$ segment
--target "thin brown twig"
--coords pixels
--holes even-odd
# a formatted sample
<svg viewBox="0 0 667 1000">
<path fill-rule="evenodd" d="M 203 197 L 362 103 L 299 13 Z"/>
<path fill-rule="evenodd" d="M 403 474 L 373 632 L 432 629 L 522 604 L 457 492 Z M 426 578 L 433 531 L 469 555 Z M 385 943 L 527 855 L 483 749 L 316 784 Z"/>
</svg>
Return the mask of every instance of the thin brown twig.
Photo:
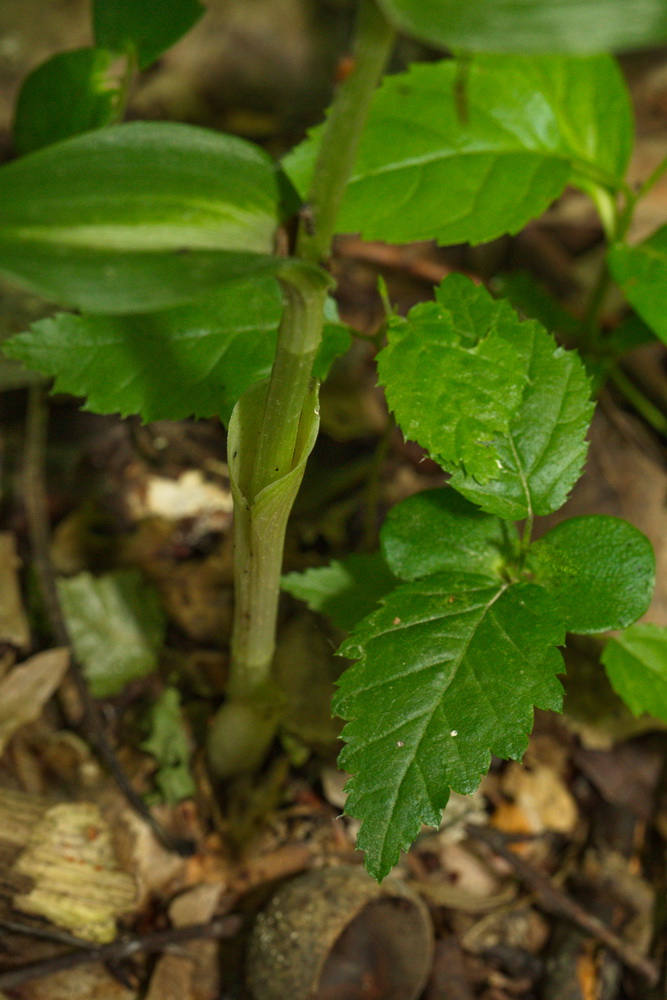
<svg viewBox="0 0 667 1000">
<path fill-rule="evenodd" d="M 173 946 L 198 939 L 211 938 L 222 939 L 232 937 L 239 932 L 242 920 L 238 915 L 229 915 L 206 923 L 168 929 L 140 936 L 122 938 L 104 946 L 92 947 L 86 942 L 80 949 L 25 965 L 11 971 L 0 973 L 0 990 L 14 988 L 25 982 L 84 965 L 96 963 L 123 962 L 142 952 L 151 953 L 162 951 Z"/>
<path fill-rule="evenodd" d="M 557 887 L 549 877 L 538 871 L 508 847 L 507 841 L 501 832 L 467 823 L 465 829 L 469 836 L 484 843 L 511 865 L 519 879 L 535 893 L 537 905 L 551 914 L 564 917 L 599 941 L 619 958 L 627 966 L 639 974 L 653 986 L 659 981 L 659 970 L 654 962 L 640 954 L 633 946 L 626 943 L 600 920 L 588 912 Z"/>
<path fill-rule="evenodd" d="M 70 648 L 70 672 L 83 709 L 82 728 L 86 738 L 95 749 L 133 810 L 148 824 L 156 837 L 166 849 L 185 856 L 193 855 L 194 847 L 192 841 L 174 837 L 154 818 L 145 802 L 132 786 L 123 770 L 107 737 L 98 705 L 90 694 L 83 670 L 73 653 L 71 640 L 58 595 L 55 573 L 50 556 L 50 528 L 45 480 L 45 462 L 48 421 L 48 401 L 45 389 L 41 385 L 31 387 L 29 393 L 23 473 L 23 491 L 28 533 L 37 580 L 53 634 L 59 644 Z"/>
</svg>

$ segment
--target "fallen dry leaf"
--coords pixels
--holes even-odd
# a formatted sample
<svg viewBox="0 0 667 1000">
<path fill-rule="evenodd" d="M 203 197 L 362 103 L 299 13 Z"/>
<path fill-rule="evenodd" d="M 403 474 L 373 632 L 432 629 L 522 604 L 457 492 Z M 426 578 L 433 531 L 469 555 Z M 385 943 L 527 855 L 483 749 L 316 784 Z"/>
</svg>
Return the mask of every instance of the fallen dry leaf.
<svg viewBox="0 0 667 1000">
<path fill-rule="evenodd" d="M 12 736 L 21 726 L 38 718 L 45 704 L 56 690 L 63 679 L 69 664 L 69 651 L 62 647 L 37 654 L 15 668 L 0 681 L 0 753 L 4 752 L 5 747 Z"/>
</svg>

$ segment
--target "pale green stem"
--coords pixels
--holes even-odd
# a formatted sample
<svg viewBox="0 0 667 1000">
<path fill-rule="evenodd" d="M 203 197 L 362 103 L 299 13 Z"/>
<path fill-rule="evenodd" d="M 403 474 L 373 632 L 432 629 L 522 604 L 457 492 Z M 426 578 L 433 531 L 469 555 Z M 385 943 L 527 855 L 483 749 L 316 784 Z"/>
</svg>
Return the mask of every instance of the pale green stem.
<svg viewBox="0 0 667 1000">
<path fill-rule="evenodd" d="M 297 255 L 306 265 L 291 259 L 279 276 L 284 298 L 284 311 L 254 461 L 243 504 L 235 502 L 235 604 L 229 698 L 211 727 L 209 754 L 213 769 L 223 777 L 256 765 L 271 737 L 274 721 L 270 706 L 275 697 L 271 690 L 270 671 L 273 658 L 285 528 L 291 504 L 259 532 L 253 518 L 253 508 L 262 491 L 281 481 L 292 469 L 302 416 L 309 392 L 313 391 L 311 379 L 312 365 L 320 343 L 324 319 L 324 305 L 330 281 L 325 272 L 311 266 L 324 263 L 328 257 L 338 212 L 350 177 L 372 96 L 391 50 L 394 34 L 374 0 L 361 0 L 353 73 L 337 92 L 324 132 L 305 213 L 297 243 Z"/>
<path fill-rule="evenodd" d="M 297 256 L 315 263 L 324 263 L 328 257 L 338 215 L 348 182 L 351 177 L 359 144 L 375 89 L 393 46 L 394 32 L 374 0 L 361 0 L 354 56 L 355 68 L 346 81 L 339 87 L 324 130 L 307 201 L 308 223 L 301 226 L 297 246 Z"/>
<path fill-rule="evenodd" d="M 649 399 L 643 393 L 625 374 L 618 365 L 613 365 L 610 370 L 609 375 L 610 379 L 646 421 L 650 425 L 660 434 L 667 437 L 667 415 Z"/>
</svg>

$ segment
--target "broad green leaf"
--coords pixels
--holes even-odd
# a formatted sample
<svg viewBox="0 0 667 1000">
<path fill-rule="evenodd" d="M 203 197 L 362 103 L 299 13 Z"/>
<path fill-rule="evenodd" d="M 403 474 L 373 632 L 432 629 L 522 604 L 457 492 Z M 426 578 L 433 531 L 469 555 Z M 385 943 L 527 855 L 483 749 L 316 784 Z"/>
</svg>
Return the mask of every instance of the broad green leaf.
<svg viewBox="0 0 667 1000">
<path fill-rule="evenodd" d="M 253 281 L 230 285 L 189 305 L 146 314 L 115 316 L 60 314 L 34 323 L 30 329 L 1 345 L 7 355 L 44 374 L 55 377 L 54 391 L 86 397 L 85 409 L 100 413 L 119 413 L 122 417 L 137 414 L 147 421 L 219 416 L 228 424 L 233 406 L 248 387 L 270 375 L 281 311 L 281 299 L 277 283 L 269 276 L 260 276 Z M 315 376 L 325 378 L 332 360 L 350 344 L 347 330 L 334 324 L 325 324 L 322 344 L 315 363 Z"/>
<path fill-rule="evenodd" d="M 164 640 L 165 620 L 158 594 L 137 571 L 119 571 L 95 578 L 87 572 L 58 580 L 58 591 L 76 655 L 82 665 L 93 696 L 102 698 L 118 694 L 128 682 L 144 676 L 156 669 L 158 652 Z"/>
<path fill-rule="evenodd" d="M 174 804 L 195 794 L 196 788 L 190 769 L 190 746 L 182 715 L 178 690 L 173 687 L 167 687 L 151 708 L 148 721 L 150 732 L 148 737 L 141 745 L 141 749 L 156 758 L 157 768 L 154 779 L 164 801 L 170 804 Z"/>
<path fill-rule="evenodd" d="M 351 774 L 346 812 L 363 821 L 357 844 L 367 852 L 367 868 L 374 877 L 382 879 L 417 835 L 422 822 L 438 826 L 451 789 L 466 794 L 473 792 L 490 763 L 490 753 L 518 759 L 526 748 L 534 708 L 559 709 L 562 691 L 556 676 L 563 668 L 556 646 L 565 638 L 549 594 L 532 584 L 510 584 L 474 575 L 442 573 L 421 581 L 401 585 L 385 599 L 384 606 L 361 623 L 339 652 L 360 661 L 344 672 L 332 709 L 348 721 L 342 736 L 347 744 L 339 761 Z"/>
<path fill-rule="evenodd" d="M 650 623 L 632 625 L 616 638 L 609 641 L 602 654 L 601 659 L 612 687 L 635 715 L 648 713 L 667 722 L 667 628 Z"/>
<path fill-rule="evenodd" d="M 613 49 L 626 50 L 631 48 L 655 45 L 667 39 L 667 9 L 662 0 L 518 0 L 400 0 L 378 0 L 387 15 L 401 31 L 436 46 L 472 51 L 527 52 L 601 52 Z"/>
<path fill-rule="evenodd" d="M 205 12 L 198 0 L 143 0 L 93 0 L 93 24 L 96 43 L 111 50 L 136 52 L 140 69 L 144 69 L 192 27 Z"/>
<path fill-rule="evenodd" d="M 463 472 L 456 471 L 449 482 L 453 487 L 484 510 L 508 520 L 516 520 L 535 515 L 545 515 L 559 508 L 565 501 L 571 488 L 580 476 L 587 449 L 585 437 L 593 412 L 589 380 L 579 356 L 574 352 L 557 347 L 552 337 L 534 321 L 521 324 L 521 335 L 516 341 L 516 349 L 525 362 L 528 381 L 520 404 L 511 422 L 507 434 L 493 442 L 499 465 L 494 479 L 482 484 Z"/>
<path fill-rule="evenodd" d="M 632 147 L 633 129 L 628 94 L 617 66 L 610 56 L 578 57 L 474 56 L 462 74 L 455 60 L 412 66 L 408 72 L 387 77 L 375 96 L 339 218 L 339 232 L 359 232 L 366 238 L 397 242 L 434 239 L 443 244 L 486 242 L 502 234 L 518 232 L 530 219 L 541 215 L 569 182 L 587 189 L 596 184 L 616 188 L 622 181 Z M 318 139 L 317 132 L 287 159 L 284 165 L 303 194 L 308 190 Z"/>
<path fill-rule="evenodd" d="M 340 628 L 349 632 L 359 621 L 376 608 L 378 601 L 396 585 L 397 579 L 387 566 L 380 553 L 370 554 L 353 554 L 341 561 L 335 559 L 327 566 L 310 568 L 301 573 L 295 572 L 283 576 L 281 584 L 283 590 L 306 603 L 310 609 L 327 615 Z"/>
<path fill-rule="evenodd" d="M 663 226 L 647 240 L 635 246 L 624 244 L 617 244 L 610 249 L 608 259 L 611 272 L 635 310 L 655 332 L 663 342 L 667 344 L 667 311 L 664 306 L 667 296 L 667 226 Z"/>
<path fill-rule="evenodd" d="M 58 54 L 40 65 L 27 77 L 19 94 L 13 128 L 14 142 L 17 152 L 22 155 L 75 135 L 110 124 L 114 120 L 119 104 L 119 83 L 109 75 L 115 56 L 105 49 L 87 48 Z"/>
<path fill-rule="evenodd" d="M 284 266 L 284 261 L 271 256 L 279 217 L 280 184 L 275 167 L 264 152 L 240 139 L 177 123 L 134 122 L 75 137 L 25 156 L 0 168 L 0 271 L 44 296 L 92 312 L 123 313 L 145 311 L 184 303 L 227 282 Z"/>
<path fill-rule="evenodd" d="M 528 357 L 520 347 L 527 334 L 509 304 L 492 299 L 485 289 L 458 275 L 451 275 L 439 286 L 436 303 L 423 303 L 413 308 L 406 319 L 395 318 L 390 325 L 387 344 L 377 358 L 379 379 L 385 388 L 387 401 L 406 437 L 418 441 L 438 463 L 450 471 L 460 467 L 480 481 L 485 482 L 498 474 L 499 454 L 494 439 L 506 433 L 521 401 L 528 375 Z"/>
<path fill-rule="evenodd" d="M 99 413 L 139 414 L 146 421 L 222 415 L 227 422 L 233 406 L 246 388 L 269 375 L 281 311 L 281 296 L 276 282 L 270 277 L 260 277 L 254 281 L 231 285 L 190 305 L 147 314 L 115 316 L 61 314 L 40 321 L 2 346 L 6 354 L 45 374 L 55 376 L 54 390 L 86 397 L 86 408 Z"/>
<path fill-rule="evenodd" d="M 537 582 L 553 595 L 568 631 L 585 634 L 605 631 L 628 626 L 646 612 L 651 600 L 655 576 L 655 560 L 651 544 L 645 536 L 625 520 L 605 515 L 594 515 L 573 518 L 563 522 L 531 546 L 527 564 Z"/>
<path fill-rule="evenodd" d="M 499 576 L 502 568 L 515 554 L 518 535 L 514 525 L 482 512 L 449 487 L 428 490 L 412 496 L 391 508 L 381 531 L 382 550 L 389 568 L 401 579 L 411 581 L 445 571 L 479 574 L 490 577 Z"/>
</svg>

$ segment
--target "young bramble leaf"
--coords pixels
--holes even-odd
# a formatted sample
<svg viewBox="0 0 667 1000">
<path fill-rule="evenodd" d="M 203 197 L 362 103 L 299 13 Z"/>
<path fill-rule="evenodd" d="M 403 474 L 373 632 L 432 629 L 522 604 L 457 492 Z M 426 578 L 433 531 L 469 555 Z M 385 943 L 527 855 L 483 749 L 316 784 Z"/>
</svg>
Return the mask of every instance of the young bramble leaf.
<svg viewBox="0 0 667 1000">
<path fill-rule="evenodd" d="M 585 438 L 593 411 L 589 380 L 579 355 L 557 347 L 552 337 L 536 322 L 526 322 L 521 325 L 522 334 L 515 347 L 525 361 L 528 381 L 520 404 L 511 422 L 507 435 L 493 442 L 500 462 L 495 478 L 487 483 L 481 483 L 463 472 L 455 472 L 450 481 L 452 486 L 484 510 L 510 520 L 551 513 L 562 505 L 580 474 L 587 450 Z"/>
<path fill-rule="evenodd" d="M 110 68 L 115 58 L 114 54 L 104 49 L 88 48 L 58 54 L 36 68 L 23 83 L 17 103 L 13 129 L 14 141 L 17 152 L 22 155 L 69 137 L 110 124 L 114 119 L 119 103 L 119 84 L 110 79 Z"/>
<path fill-rule="evenodd" d="M 30 330 L 16 336 L 2 346 L 6 354 L 45 374 L 56 376 L 54 390 L 86 397 L 86 408 L 101 413 L 139 414 L 145 421 L 221 415 L 226 423 L 238 398 L 250 385 L 268 376 L 275 350 L 276 334 L 281 312 L 281 296 L 276 282 L 268 276 L 253 281 L 231 285 L 192 304 L 147 314 L 123 316 L 79 315 L 61 313 L 33 324 Z"/>
<path fill-rule="evenodd" d="M 276 282 L 270 276 L 259 276 L 252 282 L 235 283 L 191 304 L 146 314 L 109 316 L 61 313 L 33 324 L 30 330 L 15 336 L 1 346 L 9 357 L 23 361 L 28 367 L 55 378 L 54 391 L 86 397 L 85 408 L 98 413 L 119 413 L 122 417 L 138 414 L 146 421 L 177 420 L 192 416 L 205 418 L 219 415 L 226 425 L 236 402 L 247 388 L 270 375 L 281 311 L 281 297 Z M 316 377 L 325 378 L 332 361 L 349 346 L 349 332 L 343 327 L 329 322 L 324 328 L 322 342 L 313 370 Z"/>
<path fill-rule="evenodd" d="M 75 652 L 83 667 L 93 695 L 102 698 L 118 694 L 126 684 L 155 670 L 157 666 L 157 654 L 164 640 L 165 620 L 158 594 L 136 571 L 119 571 L 95 578 L 87 572 L 58 580 L 58 590 Z"/>
<path fill-rule="evenodd" d="M 459 494 L 447 487 L 426 491 L 407 498 L 391 509 L 381 530 L 382 549 L 388 566 L 401 580 L 412 581 L 443 571 L 471 573 L 492 577 L 500 575 L 500 570 L 515 553 L 518 535 L 514 525 L 482 512 Z"/>
<path fill-rule="evenodd" d="M 150 735 L 141 745 L 141 749 L 155 758 L 157 762 L 155 781 L 164 801 L 170 804 L 176 803 L 195 794 L 196 788 L 189 766 L 190 748 L 187 734 L 184 727 L 178 690 L 173 687 L 167 687 L 151 708 L 149 717 Z"/>
<path fill-rule="evenodd" d="M 593 183 L 614 188 L 621 184 L 632 147 L 633 131 L 629 97 L 617 65 L 609 55 L 585 58 L 500 56 L 475 56 L 465 68 L 464 113 L 459 103 L 459 67 L 454 60 L 412 66 L 408 72 L 386 77 L 374 99 L 338 221 L 340 232 L 359 232 L 366 238 L 396 242 L 435 239 L 444 244 L 489 241 L 504 233 L 514 233 L 543 212 L 569 182 L 588 189 Z M 285 167 L 303 195 L 308 189 L 318 141 L 317 132 L 285 160 Z"/>
<path fill-rule="evenodd" d="M 651 600 L 655 575 L 655 560 L 651 544 L 645 536 L 625 520 L 609 516 L 594 515 L 572 518 L 558 525 L 530 547 L 527 564 L 537 582 L 551 593 L 557 603 L 566 628 L 570 631 L 582 634 L 595 633 L 628 626 L 646 612 Z"/>
<path fill-rule="evenodd" d="M 661 0 L 527 0 L 474 0 L 474 4 L 468 0 L 379 0 L 381 7 L 400 30 L 430 44 L 452 49 L 510 52 L 599 52 L 614 49 L 622 50 L 656 44 L 667 39 L 667 10 Z"/>
<path fill-rule="evenodd" d="M 648 713 L 667 722 L 667 628 L 650 623 L 634 625 L 606 645 L 601 658 L 612 686 L 635 715 Z"/>
<path fill-rule="evenodd" d="M 122 313 L 147 311 L 183 303 L 231 281 L 286 266 L 284 260 L 272 256 L 274 235 L 280 216 L 281 184 L 274 166 L 266 153 L 242 140 L 192 126 L 173 123 L 132 122 L 65 140 L 0 167 L 0 271 L 47 297 L 92 312 Z"/>
<path fill-rule="evenodd" d="M 368 554 L 352 554 L 343 560 L 334 560 L 327 566 L 311 568 L 302 573 L 294 572 L 282 577 L 282 589 L 306 603 L 310 609 L 325 614 L 341 629 L 349 631 L 363 618 L 375 609 L 379 600 L 397 584 L 398 580 L 388 568 L 380 553 Z"/>
<path fill-rule="evenodd" d="M 485 290 L 462 277 L 453 275 L 444 280 L 438 290 L 437 302 L 418 305 L 411 310 L 407 319 L 396 319 L 390 326 L 388 344 L 377 357 L 379 380 L 385 386 L 387 401 L 406 437 L 417 441 L 428 450 L 432 457 L 450 471 L 460 467 L 481 482 L 486 482 L 498 473 L 499 455 L 493 439 L 508 432 L 510 421 L 519 407 L 527 377 L 527 357 L 518 349 L 524 330 L 508 303 L 493 300 Z"/>
<path fill-rule="evenodd" d="M 192 27 L 204 13 L 204 7 L 196 0 L 171 0 L 167 3 L 162 0 L 143 0 L 139 3 L 128 0 L 93 0 L 93 25 L 96 43 L 114 51 L 124 52 L 129 50 L 136 52 L 139 66 L 143 70 Z"/>
<path fill-rule="evenodd" d="M 556 647 L 565 636 L 549 594 L 532 584 L 511 584 L 474 575 L 445 573 L 398 587 L 385 599 L 383 607 L 361 622 L 339 652 L 360 661 L 344 672 L 332 709 L 349 721 L 342 735 L 347 744 L 340 758 L 340 765 L 352 773 L 346 811 L 362 821 L 358 845 L 367 852 L 366 864 L 373 877 L 383 878 L 416 836 L 422 822 L 438 826 L 450 789 L 471 794 L 489 765 L 491 752 L 507 757 L 519 758 L 525 749 L 532 722 L 533 706 L 558 710 L 562 692 L 556 676 L 563 668 Z"/>
<path fill-rule="evenodd" d="M 647 240 L 635 246 L 624 244 L 617 244 L 610 249 L 608 256 L 609 267 L 613 276 L 636 311 L 655 332 L 663 342 L 667 344 L 667 312 L 665 308 L 665 299 L 667 295 L 667 226 L 663 226 Z"/>
</svg>

